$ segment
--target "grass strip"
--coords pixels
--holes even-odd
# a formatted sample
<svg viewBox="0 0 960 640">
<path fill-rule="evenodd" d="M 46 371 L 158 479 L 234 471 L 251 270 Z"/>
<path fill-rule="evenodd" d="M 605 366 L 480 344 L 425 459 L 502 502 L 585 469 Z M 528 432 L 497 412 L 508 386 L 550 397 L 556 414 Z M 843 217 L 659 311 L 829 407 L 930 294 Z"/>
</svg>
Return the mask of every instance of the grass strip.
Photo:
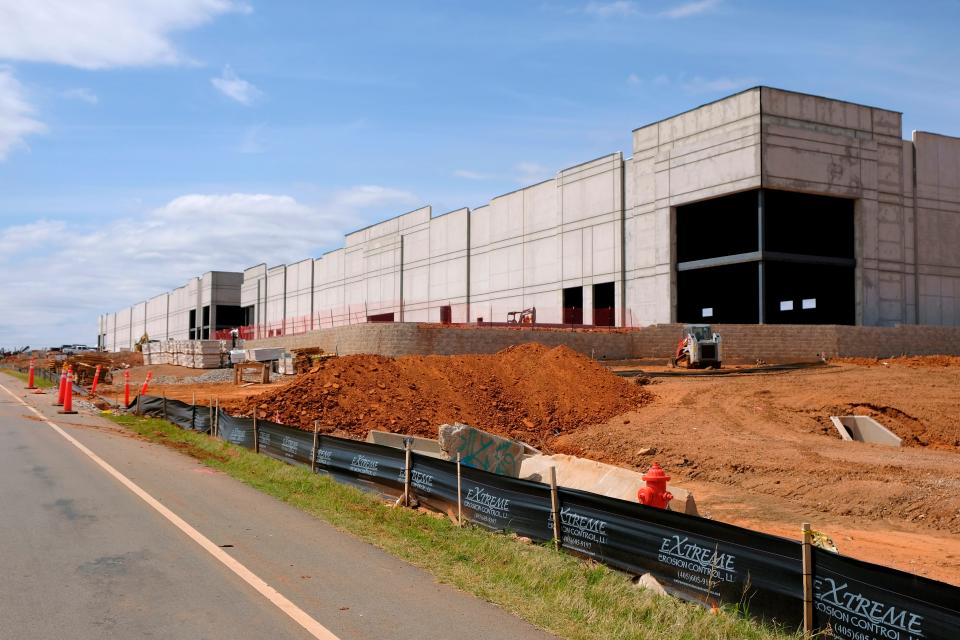
<svg viewBox="0 0 960 640">
<path fill-rule="evenodd" d="M 555 551 L 547 545 L 525 544 L 513 537 L 469 526 L 459 529 L 445 517 L 435 517 L 412 510 L 392 507 L 374 497 L 328 478 L 201 434 L 183 430 L 160 419 L 110 415 L 111 419 L 152 441 L 174 448 L 259 490 L 326 521 L 410 563 L 427 570 L 439 580 L 495 604 L 560 637 L 573 640 L 632 639 L 720 640 L 733 638 L 750 640 L 799 639 L 802 635 L 754 621 L 730 607 L 714 612 L 636 587 L 627 576 L 606 566 Z"/>
<path fill-rule="evenodd" d="M 5 368 L 0 370 L 1 371 L 26 383 L 29 381 L 29 375 L 15 370 Z M 34 383 L 37 388 L 50 388 L 55 386 L 54 383 L 38 375 L 35 375 Z"/>
</svg>

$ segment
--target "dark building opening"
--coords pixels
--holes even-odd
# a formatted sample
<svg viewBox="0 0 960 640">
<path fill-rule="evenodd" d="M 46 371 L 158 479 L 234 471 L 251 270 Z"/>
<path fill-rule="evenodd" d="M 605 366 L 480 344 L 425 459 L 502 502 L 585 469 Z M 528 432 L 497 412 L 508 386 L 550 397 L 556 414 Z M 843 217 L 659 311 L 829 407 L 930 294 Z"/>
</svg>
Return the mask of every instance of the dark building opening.
<svg viewBox="0 0 960 640">
<path fill-rule="evenodd" d="M 191 309 L 189 312 L 189 339 L 193 340 L 197 338 L 197 324 L 196 309 Z"/>
<path fill-rule="evenodd" d="M 677 291 L 677 321 L 682 322 L 836 324 L 855 324 L 854 200 L 765 189 L 745 192 L 678 207 L 676 213 Z"/>
<path fill-rule="evenodd" d="M 452 324 L 452 307 L 449 305 L 445 305 L 440 307 L 440 322 L 443 324 Z"/>
<path fill-rule="evenodd" d="M 758 227 L 758 206 L 757 191 L 748 191 L 679 207 L 676 212 L 677 262 L 679 263 L 753 252 L 759 250 Z"/>
<path fill-rule="evenodd" d="M 250 326 L 255 324 L 255 305 L 250 305 L 241 308 L 242 316 L 240 326 Z"/>
<path fill-rule="evenodd" d="M 253 323 L 245 323 L 245 309 L 239 306 L 227 305 L 216 305 L 216 323 L 215 330 L 220 330 L 243 326 Z"/>
<path fill-rule="evenodd" d="M 572 287 L 563 289 L 563 324 L 583 324 L 583 287 Z"/>
<path fill-rule="evenodd" d="M 854 259 L 854 200 L 773 190 L 764 190 L 764 251 L 770 252 Z"/>
<path fill-rule="evenodd" d="M 394 322 L 395 313 L 381 313 L 383 314 L 367 315 L 367 322 L 383 322 L 387 323 Z"/>
<path fill-rule="evenodd" d="M 765 317 L 767 323 L 786 324 L 855 324 L 854 281 L 854 268 L 827 265 L 784 263 L 772 262 L 766 266 Z"/>
<path fill-rule="evenodd" d="M 684 271 L 678 273 L 678 302 L 677 317 L 679 322 L 688 323 L 738 323 L 749 324 L 758 322 L 758 264 L 747 262 L 736 264 Z"/>
<path fill-rule="evenodd" d="M 615 326 L 615 286 L 613 282 L 608 283 L 594 284 L 592 288 L 593 300 L 593 325 L 600 326 Z"/>
<path fill-rule="evenodd" d="M 203 340 L 209 339 L 210 335 L 210 306 L 208 305 L 202 307 L 202 322 L 201 335 Z"/>
</svg>

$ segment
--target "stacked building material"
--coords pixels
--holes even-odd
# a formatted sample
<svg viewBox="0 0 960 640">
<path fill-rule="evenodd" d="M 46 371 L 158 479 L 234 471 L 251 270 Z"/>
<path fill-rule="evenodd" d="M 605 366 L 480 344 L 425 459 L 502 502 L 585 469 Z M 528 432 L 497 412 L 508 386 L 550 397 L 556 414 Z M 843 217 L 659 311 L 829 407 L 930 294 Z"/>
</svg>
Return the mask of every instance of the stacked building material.
<svg viewBox="0 0 960 640">
<path fill-rule="evenodd" d="M 217 368 L 222 367 L 227 357 L 226 342 L 217 340 L 169 340 L 160 342 L 145 343 L 143 352 L 145 365 L 171 364 L 191 368 Z"/>
<path fill-rule="evenodd" d="M 186 365 L 195 368 L 218 368 L 222 365 L 224 360 L 223 355 L 226 351 L 226 343 L 221 341 L 211 340 L 188 341 L 187 349 L 191 363 Z"/>
</svg>

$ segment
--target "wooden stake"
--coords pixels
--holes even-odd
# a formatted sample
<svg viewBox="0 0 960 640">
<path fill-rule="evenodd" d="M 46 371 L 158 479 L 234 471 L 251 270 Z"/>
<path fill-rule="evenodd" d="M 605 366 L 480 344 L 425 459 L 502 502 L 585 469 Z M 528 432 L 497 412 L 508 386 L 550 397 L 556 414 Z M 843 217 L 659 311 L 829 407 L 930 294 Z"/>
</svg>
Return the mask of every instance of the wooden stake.
<svg viewBox="0 0 960 640">
<path fill-rule="evenodd" d="M 804 613 L 804 632 L 808 637 L 812 636 L 814 628 L 813 603 L 812 548 L 812 533 L 809 523 L 802 523 L 802 570 Z"/>
<path fill-rule="evenodd" d="M 163 418 L 164 420 L 168 420 L 167 419 L 166 397 L 165 392 L 162 395 L 162 400 Z"/>
<path fill-rule="evenodd" d="M 551 506 L 553 526 L 553 535 L 554 545 L 556 550 L 560 550 L 560 524 L 559 501 L 555 467 L 550 467 Z"/>
<path fill-rule="evenodd" d="M 314 420 L 314 428 L 311 467 L 312 472 L 316 472 L 317 459 L 318 437 L 318 421 Z"/>
<path fill-rule="evenodd" d="M 208 432 L 210 436 L 215 436 L 213 414 L 213 399 L 208 397 Z"/>
<path fill-rule="evenodd" d="M 457 493 L 458 515 L 457 524 L 458 522 L 458 527 L 462 527 L 463 522 L 462 513 L 462 491 L 461 468 L 461 454 L 457 453 L 456 465 L 457 471 Z"/>
<path fill-rule="evenodd" d="M 137 401 L 136 399 L 137 407 L 136 412 L 138 416 L 142 416 L 141 405 L 141 395 L 139 392 L 137 395 Z"/>
<path fill-rule="evenodd" d="M 253 422 L 254 444 L 254 449 L 255 453 L 259 453 L 259 442 L 258 433 L 257 416 L 257 412 L 255 409 L 253 416 Z"/>
<path fill-rule="evenodd" d="M 215 400 L 214 419 L 215 431 L 215 435 L 220 437 L 219 420 L 219 396 Z"/>
<path fill-rule="evenodd" d="M 412 456 L 411 449 L 411 440 L 408 436 L 405 440 L 405 481 L 403 499 L 404 506 L 410 506 L 411 481 L 411 460 Z"/>
</svg>

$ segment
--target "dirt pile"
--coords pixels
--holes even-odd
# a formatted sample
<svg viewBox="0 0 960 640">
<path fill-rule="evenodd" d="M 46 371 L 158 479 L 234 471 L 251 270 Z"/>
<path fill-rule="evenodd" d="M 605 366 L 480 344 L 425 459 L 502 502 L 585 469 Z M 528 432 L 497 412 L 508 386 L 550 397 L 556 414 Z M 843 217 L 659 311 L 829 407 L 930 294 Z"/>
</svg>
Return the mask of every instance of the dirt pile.
<svg viewBox="0 0 960 640">
<path fill-rule="evenodd" d="M 322 362 L 314 370 L 275 390 L 224 405 L 230 413 L 257 416 L 312 430 L 315 419 L 323 430 L 362 439 L 371 428 L 434 437 L 439 424 L 459 421 L 548 449 L 548 443 L 559 434 L 605 421 L 618 414 L 639 408 L 652 400 L 650 394 L 638 386 L 616 376 L 592 360 L 565 347 L 547 348 L 536 343 L 509 348 L 494 355 L 412 356 L 393 358 L 370 355 L 345 356 Z"/>
</svg>

